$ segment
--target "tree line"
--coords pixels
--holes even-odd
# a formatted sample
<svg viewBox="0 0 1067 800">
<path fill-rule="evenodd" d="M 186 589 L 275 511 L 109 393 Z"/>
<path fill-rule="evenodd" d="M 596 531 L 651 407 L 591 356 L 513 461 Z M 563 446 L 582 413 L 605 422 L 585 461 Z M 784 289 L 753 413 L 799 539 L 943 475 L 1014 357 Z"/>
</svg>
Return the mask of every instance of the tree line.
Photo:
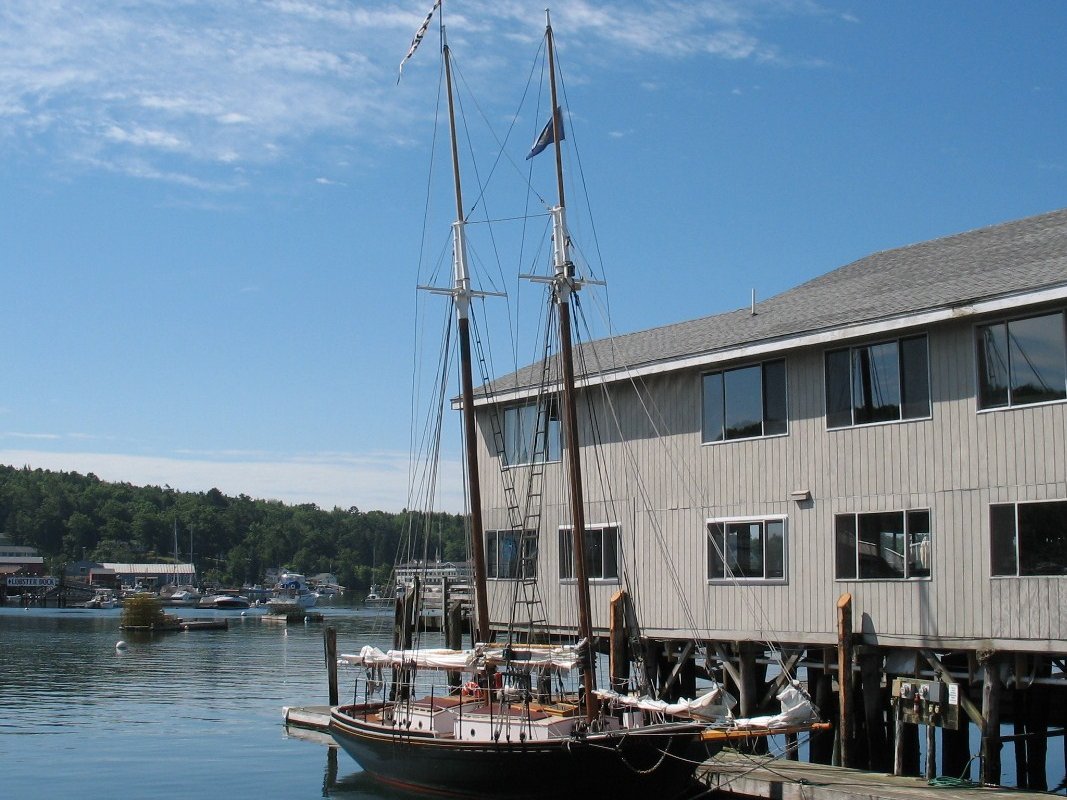
<svg viewBox="0 0 1067 800">
<path fill-rule="evenodd" d="M 394 563 L 419 558 L 465 561 L 466 557 L 465 517 L 443 513 L 361 511 L 357 508 L 324 510 L 313 504 L 288 505 L 279 501 L 227 496 L 214 488 L 206 492 L 182 492 L 167 486 L 139 486 L 104 481 L 92 474 L 0 466 L 0 529 L 14 544 L 36 547 L 53 573 L 63 564 L 84 560 L 100 562 L 143 563 L 190 562 L 190 553 L 203 582 L 221 587 L 262 581 L 267 568 L 284 567 L 309 575 L 332 571 L 343 585 L 357 589 L 387 582 Z"/>
</svg>

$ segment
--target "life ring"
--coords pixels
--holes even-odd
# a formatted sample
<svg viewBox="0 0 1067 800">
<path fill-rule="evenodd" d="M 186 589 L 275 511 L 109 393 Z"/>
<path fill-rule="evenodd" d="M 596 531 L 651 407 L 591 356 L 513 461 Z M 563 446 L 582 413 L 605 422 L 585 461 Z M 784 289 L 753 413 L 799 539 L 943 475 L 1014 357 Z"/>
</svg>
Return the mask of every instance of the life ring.
<svg viewBox="0 0 1067 800">
<path fill-rule="evenodd" d="M 482 695 L 482 689 L 476 681 L 469 681 L 462 686 L 461 693 L 462 697 L 467 697 L 475 699 L 480 699 Z"/>
</svg>

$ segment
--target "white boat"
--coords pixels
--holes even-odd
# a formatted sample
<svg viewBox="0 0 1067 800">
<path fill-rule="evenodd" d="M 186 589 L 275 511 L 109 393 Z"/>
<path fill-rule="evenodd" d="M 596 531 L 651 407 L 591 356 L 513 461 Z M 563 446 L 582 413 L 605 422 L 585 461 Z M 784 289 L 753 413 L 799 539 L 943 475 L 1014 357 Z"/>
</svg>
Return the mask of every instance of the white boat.
<svg viewBox="0 0 1067 800">
<path fill-rule="evenodd" d="M 282 613 L 309 609 L 315 606 L 319 597 L 318 593 L 311 590 L 304 576 L 298 573 L 286 571 L 282 573 L 272 595 L 266 602 L 269 612 L 274 613 Z"/>
<path fill-rule="evenodd" d="M 222 593 L 206 596 L 199 601 L 198 607 L 203 608 L 213 608 L 222 610 L 229 609 L 249 609 L 251 604 L 248 598 L 241 595 Z"/>
<path fill-rule="evenodd" d="M 84 608 L 101 609 L 113 609 L 118 605 L 112 589 L 96 589 L 93 597 L 84 603 Z"/>
</svg>

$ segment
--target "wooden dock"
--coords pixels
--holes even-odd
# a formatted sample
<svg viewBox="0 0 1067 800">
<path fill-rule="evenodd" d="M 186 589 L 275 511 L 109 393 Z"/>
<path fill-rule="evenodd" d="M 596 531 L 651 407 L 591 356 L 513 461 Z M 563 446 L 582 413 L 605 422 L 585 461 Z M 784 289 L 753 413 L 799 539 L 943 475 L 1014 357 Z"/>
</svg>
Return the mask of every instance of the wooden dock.
<svg viewBox="0 0 1067 800">
<path fill-rule="evenodd" d="M 723 750 L 698 770 L 697 778 L 712 791 L 747 798 L 765 798 L 769 800 L 929 800 L 934 797 L 943 800 L 974 800 L 978 796 L 987 800 L 1010 798 L 1014 800 L 1048 800 L 1048 793 L 1022 791 L 1014 788 L 932 786 L 925 779 L 866 772 L 861 770 L 740 753 L 734 750 Z"/>
</svg>

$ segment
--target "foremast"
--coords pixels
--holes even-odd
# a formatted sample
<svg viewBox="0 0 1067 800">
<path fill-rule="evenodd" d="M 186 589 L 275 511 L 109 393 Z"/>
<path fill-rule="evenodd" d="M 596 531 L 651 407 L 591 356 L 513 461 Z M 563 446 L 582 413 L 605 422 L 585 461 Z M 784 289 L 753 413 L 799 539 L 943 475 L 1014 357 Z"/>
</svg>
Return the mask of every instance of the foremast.
<svg viewBox="0 0 1067 800">
<path fill-rule="evenodd" d="M 575 568 L 578 612 L 577 633 L 579 642 L 585 643 L 582 652 L 583 668 L 584 712 L 587 721 L 592 722 L 596 716 L 594 693 L 596 683 L 591 620 L 591 607 L 585 544 L 584 504 L 575 394 L 570 297 L 580 286 L 574 275 L 574 265 L 570 257 L 570 241 L 566 226 L 565 195 L 562 164 L 561 131 L 562 122 L 558 102 L 553 33 L 550 18 L 546 10 L 546 34 L 550 81 L 553 135 L 558 195 L 558 204 L 550 210 L 553 230 L 553 273 L 551 284 L 558 315 L 563 394 L 561 414 L 567 465 L 572 527 L 573 561 Z"/>
<path fill-rule="evenodd" d="M 475 587 L 475 637 L 477 642 L 489 642 L 490 628 L 483 526 L 477 448 L 469 316 L 472 297 L 486 294 L 472 291 L 467 262 L 464 209 L 462 195 L 454 105 L 450 51 L 442 28 L 442 52 L 445 71 L 456 210 L 456 218 L 452 225 L 453 237 L 453 287 L 450 292 L 454 300 L 457 320 L 457 334 L 459 339 L 462 412 L 468 498 L 470 509 L 470 527 L 472 568 Z"/>
</svg>

